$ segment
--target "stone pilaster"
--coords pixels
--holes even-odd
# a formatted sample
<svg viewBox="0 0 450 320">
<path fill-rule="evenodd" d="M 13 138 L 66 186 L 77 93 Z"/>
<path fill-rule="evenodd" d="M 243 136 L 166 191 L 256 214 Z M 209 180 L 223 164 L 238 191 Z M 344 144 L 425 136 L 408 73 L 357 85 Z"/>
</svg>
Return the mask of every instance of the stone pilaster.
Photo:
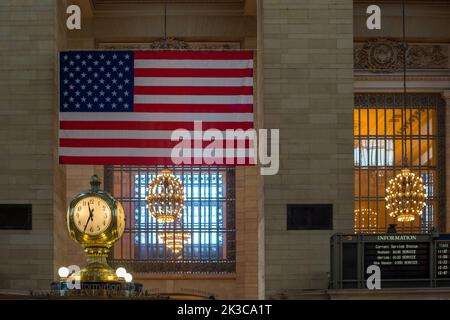
<svg viewBox="0 0 450 320">
<path fill-rule="evenodd" d="M 22 290 L 27 292 L 31 289 L 47 289 L 54 276 L 54 209 L 60 205 L 54 191 L 64 184 L 61 172 L 56 168 L 55 145 L 56 93 L 55 80 L 57 29 L 56 20 L 57 0 L 2 0 L 0 4 L 0 114 L 2 121 L 0 132 L 0 203 L 28 203 L 32 205 L 32 230 L 0 230 L 0 289 Z"/>
<path fill-rule="evenodd" d="M 348 232 L 352 229 L 354 204 L 353 141 L 353 0 L 333 1 L 329 0 L 306 1 L 302 0 L 263 0 L 264 98 L 264 128 L 280 128 L 280 170 L 278 174 L 264 177 L 265 261 L 266 297 L 288 290 L 327 288 L 329 268 L 329 237 L 335 232 Z M 333 203 L 333 230 L 320 231 L 316 230 L 286 231 L 286 204 Z"/>
</svg>

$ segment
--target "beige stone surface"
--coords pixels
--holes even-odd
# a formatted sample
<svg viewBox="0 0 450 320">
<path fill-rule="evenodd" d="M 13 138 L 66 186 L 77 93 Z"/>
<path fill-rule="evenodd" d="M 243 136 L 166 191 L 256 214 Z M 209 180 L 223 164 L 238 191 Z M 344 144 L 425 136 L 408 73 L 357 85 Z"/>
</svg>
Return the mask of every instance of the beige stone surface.
<svg viewBox="0 0 450 320">
<path fill-rule="evenodd" d="M 55 236 L 53 232 L 54 210 L 61 207 L 61 195 L 55 192 L 55 187 L 64 186 L 63 169 L 59 167 L 55 156 L 56 104 L 56 90 L 54 74 L 56 64 L 57 30 L 55 22 L 57 6 L 54 0 L 6 0 L 0 2 L 0 88 L 0 114 L 2 121 L 0 132 L 0 174 L 2 182 L 0 189 L 0 203 L 32 203 L 32 217 L 33 229 L 28 231 L 0 230 L 0 289 L 15 289 L 19 290 L 46 289 L 53 278 L 55 255 L 54 246 Z"/>
<path fill-rule="evenodd" d="M 278 176 L 264 176 L 265 262 L 265 292 L 267 297 L 280 291 L 292 289 L 313 289 L 326 288 L 329 269 L 329 237 L 333 232 L 351 230 L 352 224 L 354 188 L 353 183 L 353 115 L 352 34 L 353 1 L 347 0 L 338 1 L 324 0 L 312 1 L 264 0 L 263 4 L 264 72 L 264 128 L 280 128 L 280 170 Z M 333 231 L 286 231 L 286 203 L 333 203 Z"/>
<path fill-rule="evenodd" d="M 421 42 L 447 42 L 450 38 L 450 30 L 448 27 L 448 22 L 450 18 L 450 12 L 447 1 L 406 1 L 406 11 L 405 9 L 406 19 L 407 37 L 411 40 L 417 40 Z M 393 2 L 388 0 L 384 0 L 372 4 L 377 4 L 380 6 L 382 15 L 381 26 L 381 30 L 373 30 L 369 31 L 365 28 L 366 24 L 366 10 L 369 3 L 359 0 L 355 1 L 354 12 L 354 23 L 353 27 L 355 40 L 360 40 L 369 37 L 375 37 L 401 39 L 402 35 L 402 13 L 401 2 Z"/>
</svg>

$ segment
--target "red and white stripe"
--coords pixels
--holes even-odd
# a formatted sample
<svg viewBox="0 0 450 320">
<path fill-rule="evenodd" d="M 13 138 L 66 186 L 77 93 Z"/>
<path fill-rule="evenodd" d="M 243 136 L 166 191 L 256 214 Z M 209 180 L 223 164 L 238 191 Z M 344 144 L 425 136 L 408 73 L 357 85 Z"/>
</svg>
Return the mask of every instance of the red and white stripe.
<svg viewBox="0 0 450 320">
<path fill-rule="evenodd" d="M 134 55 L 134 112 L 60 112 L 60 162 L 67 164 L 104 164 L 147 165 L 172 164 L 171 155 L 172 149 L 180 142 L 171 140 L 172 130 L 187 129 L 193 138 L 199 136 L 194 134 L 194 121 L 202 121 L 202 130 L 215 129 L 223 131 L 230 129 L 252 129 L 254 124 L 253 111 L 253 52 L 185 51 L 136 51 Z M 234 141 L 236 155 L 231 157 L 223 150 L 223 164 L 239 165 L 251 163 L 254 156 L 253 142 L 245 141 Z M 198 159 L 200 150 L 193 149 L 191 164 L 210 164 L 212 159 Z M 195 146 L 207 147 L 211 141 L 196 141 Z"/>
</svg>

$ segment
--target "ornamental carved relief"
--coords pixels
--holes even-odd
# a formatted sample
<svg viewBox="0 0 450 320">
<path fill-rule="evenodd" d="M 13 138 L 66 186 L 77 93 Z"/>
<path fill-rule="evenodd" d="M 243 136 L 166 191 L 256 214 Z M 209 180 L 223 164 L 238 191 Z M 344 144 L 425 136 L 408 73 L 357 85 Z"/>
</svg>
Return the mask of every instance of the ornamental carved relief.
<svg viewBox="0 0 450 320">
<path fill-rule="evenodd" d="M 368 70 L 372 72 L 394 72 L 402 70 L 403 66 L 403 51 L 402 42 L 386 39 L 374 39 L 361 44 L 355 44 L 354 57 L 354 69 Z M 448 47 L 443 45 L 425 45 L 413 44 L 408 46 L 406 53 L 407 69 L 444 69 L 449 68 Z"/>
<path fill-rule="evenodd" d="M 149 45 L 149 49 L 174 49 L 178 50 L 185 49 L 190 49 L 190 45 L 187 42 L 178 40 L 173 38 L 168 38 L 166 39 L 158 40 L 150 43 Z"/>
<path fill-rule="evenodd" d="M 151 42 L 127 43 L 122 43 L 118 42 L 114 43 L 101 42 L 97 45 L 99 49 L 107 49 L 114 50 L 112 49 L 143 50 L 159 49 L 176 50 L 185 50 L 189 49 L 198 50 L 217 50 L 240 49 L 240 42 L 188 42 L 180 40 L 173 38 L 168 38 L 166 39 L 162 39 Z"/>
<path fill-rule="evenodd" d="M 186 42 L 171 38 L 167 38 L 169 39 L 165 39 L 157 40 L 152 42 L 124 43 L 116 42 L 118 43 L 99 43 L 98 47 L 101 49 L 108 49 L 112 50 L 117 49 L 138 50 L 161 49 L 181 50 L 182 49 L 191 49 L 191 46 Z"/>
</svg>

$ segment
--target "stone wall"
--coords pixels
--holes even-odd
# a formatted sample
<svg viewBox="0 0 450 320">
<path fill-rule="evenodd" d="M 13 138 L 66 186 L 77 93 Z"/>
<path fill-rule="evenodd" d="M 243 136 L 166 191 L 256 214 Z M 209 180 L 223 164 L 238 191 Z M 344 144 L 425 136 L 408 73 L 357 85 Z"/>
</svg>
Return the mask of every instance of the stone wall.
<svg viewBox="0 0 450 320">
<path fill-rule="evenodd" d="M 58 100 L 56 97 L 53 102 L 52 123 L 53 132 L 52 141 L 52 147 L 54 164 L 53 171 L 54 175 L 53 202 L 53 214 L 54 218 L 53 225 L 54 249 L 53 274 L 56 278 L 58 269 L 62 266 L 68 266 L 68 255 L 66 251 L 67 235 L 67 228 L 65 228 L 66 204 L 66 170 L 65 166 L 59 165 L 58 153 L 59 117 L 59 109 Z M 59 70 L 57 52 L 65 49 L 67 43 L 66 38 L 66 28 L 65 19 L 58 19 L 58 17 L 64 17 L 67 5 L 65 0 L 63 1 L 56 1 L 56 13 L 55 17 L 56 25 L 55 42 L 54 46 L 55 54 L 53 76 L 54 91 L 56 95 L 59 87 Z"/>
<path fill-rule="evenodd" d="M 353 166 L 353 0 L 332 0 L 263 0 L 264 80 L 264 128 L 280 128 L 280 170 L 278 175 L 264 177 L 265 261 L 266 297 L 288 290 L 326 288 L 329 269 L 329 237 L 334 232 L 351 230 L 353 222 L 354 177 Z M 286 231 L 286 203 L 333 203 L 333 231 Z"/>
<path fill-rule="evenodd" d="M 354 6 L 354 35 L 355 41 L 365 40 L 367 37 L 376 38 L 392 38 L 400 40 L 402 37 L 402 9 L 401 2 L 384 0 L 371 3 L 361 0 L 356 0 Z M 450 37 L 450 30 L 448 27 L 450 16 L 449 3 L 444 1 L 405 1 L 406 27 L 406 35 L 409 41 L 430 42 L 447 42 Z M 368 30 L 366 27 L 366 20 L 368 16 L 365 11 L 370 4 L 378 4 L 381 10 L 381 30 Z"/>
<path fill-rule="evenodd" d="M 54 109 L 56 102 L 54 75 L 56 54 L 56 0 L 2 0 L 0 4 L 0 113 L 2 124 L 0 130 L 0 203 L 32 203 L 32 230 L 26 231 L 0 230 L 0 289 L 28 290 L 33 289 L 46 289 L 53 277 L 54 250 L 53 246 L 54 236 L 53 232 L 55 189 L 55 183 L 63 183 L 56 178 L 57 172 L 54 154 L 54 132 L 55 114 Z"/>
</svg>

